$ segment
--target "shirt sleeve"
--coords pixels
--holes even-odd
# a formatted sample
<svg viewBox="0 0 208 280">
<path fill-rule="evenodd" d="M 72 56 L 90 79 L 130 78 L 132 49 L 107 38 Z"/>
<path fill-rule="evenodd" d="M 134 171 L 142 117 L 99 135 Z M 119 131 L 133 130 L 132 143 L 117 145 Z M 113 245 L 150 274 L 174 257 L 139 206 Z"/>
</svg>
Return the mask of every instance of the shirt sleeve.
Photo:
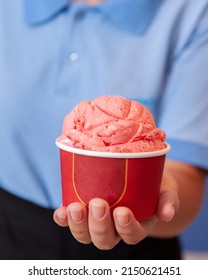
<svg viewBox="0 0 208 280">
<path fill-rule="evenodd" d="M 203 168 L 208 169 L 208 11 L 206 11 L 203 18 L 198 26 L 192 34 L 184 47 L 174 58 L 168 77 L 164 95 L 160 107 L 160 114 L 158 126 L 165 130 L 167 137 L 167 142 L 171 145 L 172 149 L 167 158 L 169 158 L 185 162 Z"/>
</svg>

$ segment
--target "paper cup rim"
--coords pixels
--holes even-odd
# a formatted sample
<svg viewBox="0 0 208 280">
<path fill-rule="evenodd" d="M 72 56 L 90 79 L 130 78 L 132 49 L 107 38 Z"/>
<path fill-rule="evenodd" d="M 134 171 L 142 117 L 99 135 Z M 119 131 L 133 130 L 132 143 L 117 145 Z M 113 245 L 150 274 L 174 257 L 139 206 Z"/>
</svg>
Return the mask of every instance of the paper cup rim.
<svg viewBox="0 0 208 280">
<path fill-rule="evenodd" d="M 166 148 L 165 148 L 161 150 L 149 152 L 143 152 L 129 153 L 123 152 L 125 153 L 119 152 L 108 152 L 100 151 L 86 150 L 72 147 L 65 144 L 60 143 L 57 139 L 56 142 L 56 146 L 60 149 L 71 153 L 76 154 L 87 156 L 97 157 L 110 158 L 146 158 L 160 156 L 165 155 L 171 150 L 171 146 L 167 143 L 165 141 Z"/>
</svg>

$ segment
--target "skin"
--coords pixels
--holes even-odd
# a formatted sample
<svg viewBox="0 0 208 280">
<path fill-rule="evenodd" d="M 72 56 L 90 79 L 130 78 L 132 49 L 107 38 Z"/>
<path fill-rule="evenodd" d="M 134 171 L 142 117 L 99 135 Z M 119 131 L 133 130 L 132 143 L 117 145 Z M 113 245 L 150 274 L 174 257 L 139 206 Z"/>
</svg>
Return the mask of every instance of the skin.
<svg viewBox="0 0 208 280">
<path fill-rule="evenodd" d="M 68 227 L 75 239 L 82 243 L 87 244 L 93 242 L 96 247 L 103 250 L 108 250 L 113 248 L 121 239 L 128 244 L 136 244 L 148 236 L 165 238 L 175 236 L 184 230 L 194 219 L 200 210 L 204 195 L 204 188 L 205 172 L 199 168 L 180 162 L 168 160 L 166 163 L 163 176 L 157 212 L 155 216 L 145 221 L 137 221 L 134 217 L 130 209 L 123 207 L 117 207 L 113 213 L 113 217 L 111 217 L 108 203 L 101 199 L 95 198 L 90 201 L 88 210 L 85 206 L 78 202 L 70 204 L 67 208 L 62 206 L 54 211 L 54 220 L 59 226 Z M 105 0 L 86 0 L 86 3 L 90 5 L 96 4 Z"/>
<path fill-rule="evenodd" d="M 68 226 L 73 236 L 80 242 L 86 244 L 93 242 L 96 247 L 103 250 L 108 250 L 113 248 L 121 239 L 128 244 L 135 244 L 141 241 L 147 236 L 167 238 L 178 234 L 190 224 L 196 216 L 200 209 L 204 194 L 204 182 L 205 172 L 195 167 L 180 162 L 172 161 L 167 161 L 165 168 L 162 182 L 159 202 L 157 212 L 155 216 L 147 220 L 140 222 L 135 219 L 130 209 L 123 207 L 116 208 L 113 213 L 113 218 L 111 218 L 110 209 L 107 202 L 98 198 L 92 199 L 89 204 L 89 209 L 77 202 L 70 204 L 67 208 L 62 206 L 54 211 L 54 219 L 57 224 L 64 227 Z"/>
</svg>

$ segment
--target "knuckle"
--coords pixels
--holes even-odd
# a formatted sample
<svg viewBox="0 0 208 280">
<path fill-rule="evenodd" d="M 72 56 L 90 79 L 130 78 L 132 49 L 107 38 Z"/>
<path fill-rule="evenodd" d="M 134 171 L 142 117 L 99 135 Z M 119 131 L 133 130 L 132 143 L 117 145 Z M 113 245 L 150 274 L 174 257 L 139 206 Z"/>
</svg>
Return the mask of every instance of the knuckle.
<svg viewBox="0 0 208 280">
<path fill-rule="evenodd" d="M 97 227 L 95 228 L 91 228 L 90 230 L 93 235 L 100 236 L 106 236 L 108 233 L 109 229 L 105 227 Z"/>
<path fill-rule="evenodd" d="M 101 243 L 103 244 L 95 244 L 96 247 L 101 250 L 110 250 L 114 248 L 115 244 L 105 244 Z"/>
<path fill-rule="evenodd" d="M 120 231 L 119 234 L 124 242 L 129 245 L 134 245 L 138 243 L 145 238 L 146 234 L 142 233 L 136 233 L 129 230 L 130 231 Z"/>
<path fill-rule="evenodd" d="M 77 233 L 79 234 L 72 232 L 71 232 L 74 238 L 81 243 L 86 244 L 87 244 L 91 243 L 91 239 L 90 239 L 89 235 L 88 235 L 84 233 Z"/>
<path fill-rule="evenodd" d="M 129 238 L 134 234 L 136 233 L 132 232 L 132 230 L 128 229 L 123 230 L 125 229 L 120 229 L 118 232 L 120 236 L 126 236 L 124 237 Z"/>
<path fill-rule="evenodd" d="M 135 245 L 139 243 L 142 239 L 126 239 L 124 240 L 126 244 L 131 245 Z"/>
<path fill-rule="evenodd" d="M 106 236 L 91 236 L 92 241 L 93 243 L 98 249 L 103 250 L 109 250 L 113 249 L 116 245 L 121 239 L 118 235 L 117 237 L 112 236 L 109 238 L 104 237 Z"/>
<path fill-rule="evenodd" d="M 87 242 L 89 241 L 89 235 L 87 231 L 83 229 L 71 228 L 70 229 L 70 230 L 75 239 L 79 240 L 78 241 Z"/>
<path fill-rule="evenodd" d="M 70 229 L 73 234 L 73 235 L 78 236 L 84 236 L 86 233 L 87 232 L 83 229 L 72 228 Z"/>
<path fill-rule="evenodd" d="M 91 243 L 91 240 L 90 239 L 86 239 L 86 240 L 76 238 L 77 241 L 81 243 L 86 245 Z"/>
</svg>

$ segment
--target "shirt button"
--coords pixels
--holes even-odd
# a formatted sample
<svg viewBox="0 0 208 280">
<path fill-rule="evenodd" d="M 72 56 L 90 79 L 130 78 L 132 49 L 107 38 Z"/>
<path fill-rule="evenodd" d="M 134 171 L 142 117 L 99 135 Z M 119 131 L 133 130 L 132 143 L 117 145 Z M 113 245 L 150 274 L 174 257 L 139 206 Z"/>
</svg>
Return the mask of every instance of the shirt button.
<svg viewBox="0 0 208 280">
<path fill-rule="evenodd" d="M 71 62 L 76 62 L 77 61 L 79 57 L 77 53 L 75 52 L 73 52 L 69 54 L 69 57 L 68 57 Z"/>
</svg>

